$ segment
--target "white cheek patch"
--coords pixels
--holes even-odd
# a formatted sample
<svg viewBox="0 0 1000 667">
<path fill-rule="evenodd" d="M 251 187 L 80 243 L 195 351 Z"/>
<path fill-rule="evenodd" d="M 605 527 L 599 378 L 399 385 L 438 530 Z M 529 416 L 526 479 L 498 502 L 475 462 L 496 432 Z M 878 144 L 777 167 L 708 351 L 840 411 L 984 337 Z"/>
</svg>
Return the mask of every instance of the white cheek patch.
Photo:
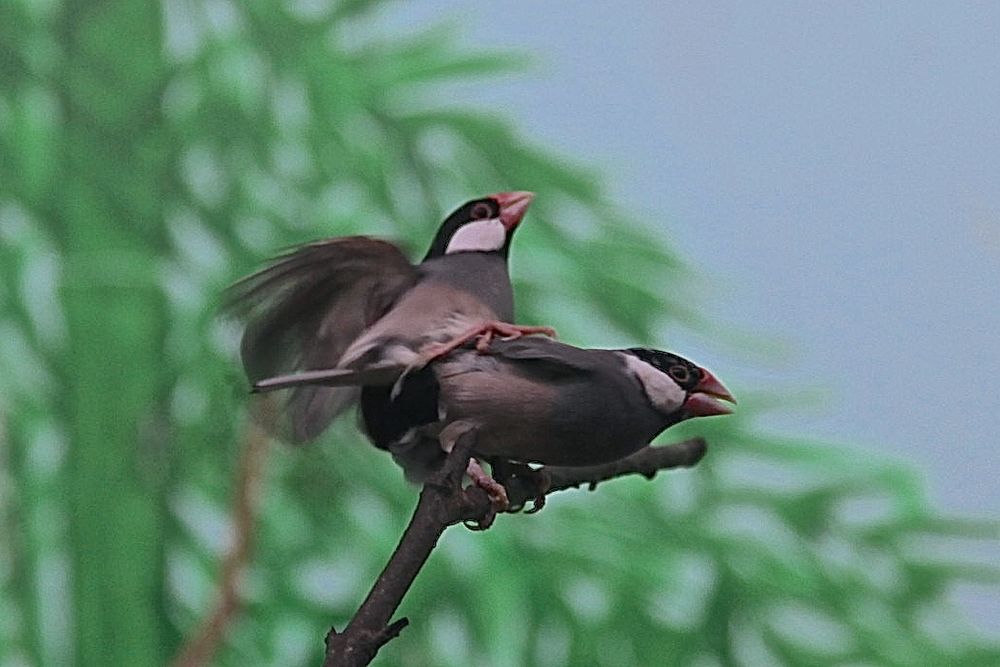
<svg viewBox="0 0 1000 667">
<path fill-rule="evenodd" d="M 506 240 L 506 230 L 498 218 L 474 221 L 466 224 L 459 228 L 452 237 L 446 249 L 446 254 L 451 254 L 459 252 L 492 252 L 502 248 Z"/>
<path fill-rule="evenodd" d="M 660 411 L 667 414 L 674 412 L 681 407 L 686 399 L 686 392 L 666 374 L 658 370 L 651 365 L 630 354 L 622 353 L 628 367 L 638 378 L 650 402 Z"/>
</svg>

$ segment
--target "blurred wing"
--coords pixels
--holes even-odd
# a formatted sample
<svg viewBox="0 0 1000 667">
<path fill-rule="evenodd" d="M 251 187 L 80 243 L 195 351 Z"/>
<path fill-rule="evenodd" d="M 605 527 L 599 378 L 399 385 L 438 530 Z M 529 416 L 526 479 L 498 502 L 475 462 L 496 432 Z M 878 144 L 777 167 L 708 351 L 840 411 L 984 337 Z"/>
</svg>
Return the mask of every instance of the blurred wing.
<svg viewBox="0 0 1000 667">
<path fill-rule="evenodd" d="M 226 293 L 225 311 L 246 324 L 241 346 L 241 356 L 248 378 L 254 383 L 266 378 L 298 371 L 331 368 L 337 364 L 345 349 L 369 326 L 385 314 L 402 295 L 416 283 L 419 277 L 417 270 L 394 244 L 367 237 L 356 236 L 339 238 L 304 245 L 279 258 L 270 266 L 237 282 Z M 296 442 L 308 441 L 319 435 L 333 419 L 357 398 L 358 389 L 354 387 L 301 386 L 290 391 L 275 430 L 280 437 Z"/>
</svg>

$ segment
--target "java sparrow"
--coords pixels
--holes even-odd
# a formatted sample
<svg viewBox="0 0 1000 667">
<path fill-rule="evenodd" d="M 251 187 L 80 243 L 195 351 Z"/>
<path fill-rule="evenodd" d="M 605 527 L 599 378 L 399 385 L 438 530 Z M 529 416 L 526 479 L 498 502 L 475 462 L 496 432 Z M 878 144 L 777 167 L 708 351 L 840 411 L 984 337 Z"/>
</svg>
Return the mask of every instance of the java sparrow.
<svg viewBox="0 0 1000 667">
<path fill-rule="evenodd" d="M 530 336 L 513 340 L 493 339 L 485 353 L 466 345 L 428 363 L 416 372 L 404 373 L 402 366 L 396 369 L 397 380 L 392 397 L 378 416 L 385 430 L 401 434 L 386 446 L 411 480 L 423 481 L 439 466 L 459 435 L 470 427 L 476 427 L 473 455 L 492 462 L 513 462 L 568 466 L 594 465 L 621 459 L 650 443 L 663 430 L 689 418 L 728 414 L 732 410 L 720 401 L 736 402 L 732 395 L 712 373 L 673 353 L 645 348 L 608 350 L 580 348 L 538 336 Z M 319 371 L 309 378 L 286 376 L 257 382 L 258 392 L 297 386 L 302 382 L 336 383 L 346 380 L 342 374 Z"/>
<path fill-rule="evenodd" d="M 283 373 L 335 367 L 362 374 L 365 383 L 388 367 L 419 363 L 485 332 L 513 336 L 534 332 L 553 333 L 545 327 L 519 327 L 502 323 L 514 320 L 513 296 L 506 262 L 512 237 L 534 196 L 529 192 L 503 192 L 465 203 L 449 215 L 440 226 L 423 261 L 414 266 L 395 244 L 363 236 L 335 238 L 304 245 L 279 258 L 270 266 L 235 283 L 226 294 L 229 311 L 246 324 L 240 347 L 243 365 L 251 382 Z M 359 396 L 358 381 L 352 386 L 331 387 L 303 384 L 292 390 L 277 411 L 280 423 L 274 427 L 284 439 L 297 443 L 314 439 Z M 379 387 L 362 391 L 362 412 L 381 412 L 390 395 Z M 367 430 L 378 431 L 378 424 L 369 424 Z M 372 438 L 381 445 L 387 438 Z"/>
</svg>

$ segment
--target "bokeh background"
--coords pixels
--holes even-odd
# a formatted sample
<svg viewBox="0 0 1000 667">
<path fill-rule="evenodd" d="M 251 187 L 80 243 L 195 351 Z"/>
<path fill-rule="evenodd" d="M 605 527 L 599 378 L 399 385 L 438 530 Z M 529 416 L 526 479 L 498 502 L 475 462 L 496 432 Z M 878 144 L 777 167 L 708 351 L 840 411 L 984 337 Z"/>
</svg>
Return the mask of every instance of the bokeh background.
<svg viewBox="0 0 1000 667">
<path fill-rule="evenodd" d="M 170 0 L 166 2 L 9 0 L 0 14 L 0 665 L 166 665 L 214 605 L 224 555 L 234 547 L 229 505 L 247 436 L 243 381 L 233 358 L 239 331 L 216 316 L 220 290 L 284 246 L 324 236 L 363 232 L 393 237 L 419 253 L 446 210 L 471 196 L 514 187 L 539 193 L 511 257 L 522 320 L 552 324 L 572 343 L 666 345 L 713 367 L 742 398 L 738 415 L 673 430 L 665 441 L 697 433 L 710 438 L 710 456 L 696 469 L 557 495 L 539 516 L 505 518 L 484 535 L 452 528 L 401 609 L 414 623 L 379 656 L 384 665 L 547 665 L 998 664 L 996 414 L 1000 386 L 998 197 L 1000 54 L 990 38 L 1000 16 L 990 4 L 801 7 L 630 3 L 614 8 L 530 3 Z M 325 629 L 348 619 L 397 540 L 417 494 L 346 422 L 312 449 L 271 448 L 263 472 L 253 560 L 238 588 L 245 607 L 231 618 L 212 665 L 318 665 Z"/>
</svg>

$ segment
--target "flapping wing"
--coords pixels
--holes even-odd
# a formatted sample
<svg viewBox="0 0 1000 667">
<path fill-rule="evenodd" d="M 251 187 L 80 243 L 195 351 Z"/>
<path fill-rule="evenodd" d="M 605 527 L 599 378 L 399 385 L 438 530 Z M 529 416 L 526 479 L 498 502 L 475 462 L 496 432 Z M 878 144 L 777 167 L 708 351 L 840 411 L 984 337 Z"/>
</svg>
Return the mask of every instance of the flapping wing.
<svg viewBox="0 0 1000 667">
<path fill-rule="evenodd" d="M 335 367 L 346 348 L 369 326 L 381 317 L 419 278 L 417 270 L 394 244 L 367 237 L 355 236 L 331 239 L 301 246 L 280 257 L 270 266 L 237 282 L 226 293 L 225 311 L 246 324 L 240 348 L 243 365 L 251 382 L 296 371 Z M 290 422 L 275 430 L 283 438 L 298 442 L 312 440 L 344 409 L 357 397 L 357 387 L 335 388 L 303 385 L 290 392 L 280 420 Z"/>
</svg>

